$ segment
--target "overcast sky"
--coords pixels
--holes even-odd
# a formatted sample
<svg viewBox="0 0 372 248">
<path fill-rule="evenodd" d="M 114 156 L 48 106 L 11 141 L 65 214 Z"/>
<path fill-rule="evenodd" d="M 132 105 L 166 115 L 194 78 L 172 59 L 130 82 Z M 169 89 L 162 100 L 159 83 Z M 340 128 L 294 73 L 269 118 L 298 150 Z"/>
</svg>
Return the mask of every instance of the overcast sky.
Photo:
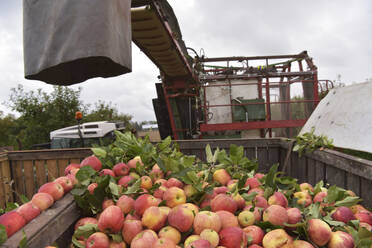
<svg viewBox="0 0 372 248">
<path fill-rule="evenodd" d="M 293 54 L 306 50 L 313 58 L 319 69 L 319 78 L 335 80 L 340 73 L 343 83 L 362 82 L 372 77 L 372 17 L 372 0 L 315 0 L 309 1 L 301 0 L 263 0 L 259 1 L 239 0 L 169 0 L 177 16 L 186 45 L 198 51 L 203 48 L 207 57 L 226 56 L 249 56 L 260 55 Z M 151 61 L 133 45 L 133 64 L 132 73 L 109 79 L 92 79 L 77 85 L 83 87 L 82 100 L 86 103 L 93 103 L 102 100 L 110 102 L 118 108 L 119 112 L 130 114 L 135 121 L 155 120 L 151 99 L 156 97 L 155 83 L 157 79 L 158 71 Z M 51 91 L 52 87 L 41 82 L 24 80 L 23 59 L 22 24 L 22 5 L 21 0 L 0 0 L 0 110 L 10 112 L 3 103 L 9 100 L 10 89 L 18 84 L 23 84 L 26 90 L 42 88 L 46 91 Z"/>
</svg>

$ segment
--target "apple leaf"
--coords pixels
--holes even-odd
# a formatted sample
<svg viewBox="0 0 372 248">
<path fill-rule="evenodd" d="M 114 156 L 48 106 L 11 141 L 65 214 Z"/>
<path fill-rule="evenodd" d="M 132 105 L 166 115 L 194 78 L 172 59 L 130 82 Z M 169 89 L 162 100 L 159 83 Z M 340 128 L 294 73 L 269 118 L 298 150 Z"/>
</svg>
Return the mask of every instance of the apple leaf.
<svg viewBox="0 0 372 248">
<path fill-rule="evenodd" d="M 314 203 L 316 204 L 312 204 L 306 209 L 309 211 L 306 211 L 306 216 L 311 219 L 319 219 L 321 218 L 320 207 L 320 203 Z"/>
<path fill-rule="evenodd" d="M 213 164 L 213 156 L 211 148 L 209 144 L 207 144 L 206 148 L 205 146 L 206 158 L 207 162 L 211 164 L 212 162 Z"/>
<path fill-rule="evenodd" d="M 368 238 L 360 240 L 360 242 L 359 242 L 357 247 L 360 248 L 370 248 L 372 245 L 372 240 Z"/>
<path fill-rule="evenodd" d="M 115 196 L 119 196 L 119 185 L 118 185 L 115 183 L 111 181 L 109 183 L 109 187 L 111 194 Z"/>
<path fill-rule="evenodd" d="M 369 230 L 364 227 L 360 226 L 358 231 L 358 235 L 360 239 L 368 238 L 372 237 L 372 231 Z"/>
<path fill-rule="evenodd" d="M 81 196 L 88 190 L 85 188 L 75 188 L 71 190 L 71 194 L 75 196 Z"/>
<path fill-rule="evenodd" d="M 78 238 L 82 236 L 85 238 L 87 238 L 94 233 L 98 231 L 98 225 L 96 224 L 85 224 L 85 225 L 78 227 L 75 232 L 73 236 L 76 238 Z"/>
<path fill-rule="evenodd" d="M 170 136 L 169 136 L 165 139 L 161 141 L 163 142 L 158 143 L 157 147 L 160 152 L 164 150 L 170 146 L 171 142 L 172 141 Z"/>
<path fill-rule="evenodd" d="M 276 188 L 276 185 L 275 180 L 277 169 L 278 171 L 279 164 L 274 164 L 270 169 L 266 176 L 265 183 L 265 185 L 270 187 L 274 189 Z"/>
<path fill-rule="evenodd" d="M 90 183 L 91 178 L 97 173 L 94 169 L 89 166 L 82 166 L 84 167 L 80 168 L 76 175 L 76 179 L 78 180 L 80 184 L 85 185 L 89 185 Z"/>
<path fill-rule="evenodd" d="M 323 220 L 329 224 L 329 225 L 337 227 L 339 226 L 343 226 L 347 225 L 343 222 L 339 221 L 334 221 L 331 216 L 331 213 L 328 214 L 328 215 L 323 218 Z"/>
<path fill-rule="evenodd" d="M 75 247 L 81 248 L 85 248 L 85 245 L 80 243 L 75 237 L 72 237 L 72 242 Z"/>
<path fill-rule="evenodd" d="M 0 224 L 0 245 L 4 243 L 7 239 L 7 234 L 6 229 L 4 225 Z"/>
<path fill-rule="evenodd" d="M 91 149 L 95 156 L 99 157 L 100 158 L 104 158 L 102 159 L 106 158 L 107 153 L 104 149 L 100 148 L 91 148 Z"/>
<path fill-rule="evenodd" d="M 350 207 L 356 205 L 357 203 L 361 201 L 362 200 L 358 197 L 353 197 L 349 196 L 344 199 L 336 202 L 335 205 L 335 206 L 339 207 L 340 206 Z"/>
<path fill-rule="evenodd" d="M 7 201 L 6 206 L 5 212 L 9 212 L 19 207 L 19 204 L 17 203 L 12 202 L 8 202 Z"/>
<path fill-rule="evenodd" d="M 320 181 L 315 185 L 314 190 L 314 195 L 315 195 L 322 191 L 322 187 L 324 187 L 324 183 L 322 179 L 321 181 Z"/>
<path fill-rule="evenodd" d="M 26 234 L 24 230 L 22 230 L 23 236 L 22 234 L 22 239 L 19 244 L 19 248 L 25 248 L 29 247 L 27 245 L 27 238 Z"/>
<path fill-rule="evenodd" d="M 344 195 L 344 192 L 346 192 L 346 190 L 340 188 L 335 185 L 334 185 L 330 187 L 327 192 L 327 195 L 324 200 L 328 203 L 333 203 L 337 201 L 342 200 Z"/>
<path fill-rule="evenodd" d="M 123 241 L 122 235 L 118 234 L 110 234 L 109 236 L 111 237 L 114 242 L 119 243 Z"/>
<path fill-rule="evenodd" d="M 125 190 L 124 194 L 128 195 L 136 193 L 138 193 L 140 189 L 141 183 L 141 179 L 137 179 L 139 180 L 136 180 L 134 184 L 128 187 L 126 191 Z"/>
<path fill-rule="evenodd" d="M 19 196 L 22 203 L 23 204 L 24 204 L 30 201 L 25 195 L 22 194 Z"/>
<path fill-rule="evenodd" d="M 249 194 L 245 193 L 241 195 L 245 201 L 252 201 L 258 194 L 257 192 L 253 192 Z"/>
</svg>

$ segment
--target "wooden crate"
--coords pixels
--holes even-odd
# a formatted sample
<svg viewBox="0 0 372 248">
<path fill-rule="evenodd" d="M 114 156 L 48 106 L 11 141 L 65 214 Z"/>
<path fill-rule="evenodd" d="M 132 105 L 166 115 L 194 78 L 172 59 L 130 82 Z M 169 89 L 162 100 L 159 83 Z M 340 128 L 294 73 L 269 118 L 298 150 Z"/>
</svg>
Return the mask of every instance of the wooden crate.
<svg viewBox="0 0 372 248">
<path fill-rule="evenodd" d="M 197 140 L 177 141 L 182 152 L 191 155 L 195 155 L 201 159 L 205 160 L 205 146 L 210 143 L 212 150 L 218 148 L 228 150 L 230 145 L 234 144 L 244 147 L 245 155 L 251 159 L 257 159 L 260 164 L 260 171 L 267 172 L 272 164 L 279 163 L 282 171 L 287 160 L 286 173 L 302 182 L 308 182 L 312 184 L 322 180 L 326 183 L 333 184 L 352 190 L 364 199 L 363 204 L 368 207 L 372 207 L 372 199 L 368 196 L 372 186 L 372 162 L 331 150 L 317 151 L 299 157 L 297 153 L 290 150 L 290 142 L 284 139 L 227 139 L 225 140 Z M 67 195 L 51 208 L 47 210 L 25 227 L 26 234 L 30 241 L 28 247 L 44 247 L 56 241 L 59 247 L 67 247 L 71 239 L 74 224 L 80 216 L 71 195 Z M 41 181 L 40 176 L 44 175 L 46 182 L 49 178 L 42 173 L 36 174 L 36 168 L 41 165 L 52 168 L 55 164 L 59 165 L 59 161 L 70 161 L 79 160 L 91 154 L 90 149 L 65 150 L 22 152 L 9 153 L 5 156 L 0 154 L 1 176 L 6 177 L 10 175 L 10 179 L 16 180 L 21 177 L 25 184 L 17 182 L 13 185 L 15 190 L 22 190 L 27 183 L 31 186 L 30 179 L 26 180 L 24 173 L 32 171 L 24 169 L 26 160 L 26 167 L 32 164 L 34 168 L 34 192 Z M 18 232 L 7 241 L 3 247 L 18 247 L 19 242 L 22 238 L 22 232 Z M 11 190 L 9 186 L 0 184 L 0 196 L 4 197 Z M 39 164 L 39 161 L 54 161 L 51 163 L 45 162 Z M 17 167 L 19 163 L 23 166 L 21 170 Z M 58 167 L 57 174 L 62 171 Z M 14 177 L 14 171 L 18 174 Z"/>
</svg>

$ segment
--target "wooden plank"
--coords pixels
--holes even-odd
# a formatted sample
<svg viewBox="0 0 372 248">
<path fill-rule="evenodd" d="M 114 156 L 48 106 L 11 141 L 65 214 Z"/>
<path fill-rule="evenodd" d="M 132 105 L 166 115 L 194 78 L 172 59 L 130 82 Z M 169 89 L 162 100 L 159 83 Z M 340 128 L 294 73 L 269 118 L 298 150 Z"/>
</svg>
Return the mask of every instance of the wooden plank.
<svg viewBox="0 0 372 248">
<path fill-rule="evenodd" d="M 25 194 L 24 176 L 23 172 L 23 168 L 22 161 L 12 161 L 12 167 L 13 177 L 15 188 L 15 190 L 18 195 Z M 15 200 L 19 203 L 20 199 L 17 195 Z"/>
<path fill-rule="evenodd" d="M 2 162 L 1 170 L 2 172 L 2 183 L 4 184 L 5 196 L 5 201 L 13 202 L 14 200 L 11 181 L 12 179 L 10 166 L 10 162 L 9 160 L 5 160 L 3 161 Z"/>
<path fill-rule="evenodd" d="M 317 161 L 315 161 L 315 181 L 318 182 L 322 180 L 325 182 L 323 183 L 327 183 L 326 177 L 325 176 L 326 168 L 324 163 Z"/>
<path fill-rule="evenodd" d="M 299 157 L 298 156 L 297 163 L 297 178 L 299 181 L 299 183 L 307 182 L 307 159 L 303 156 Z"/>
<path fill-rule="evenodd" d="M 268 162 L 268 147 L 263 148 L 261 147 L 257 147 L 257 158 L 259 165 L 259 171 L 266 173 L 268 172 L 271 166 Z"/>
<path fill-rule="evenodd" d="M 23 161 L 24 170 L 25 186 L 25 190 L 26 190 L 25 194 L 29 200 L 30 199 L 31 199 L 34 193 L 36 186 L 35 188 L 34 168 L 33 161 L 29 160 L 31 161 Z"/>
<path fill-rule="evenodd" d="M 35 160 L 36 178 L 37 186 L 35 187 L 39 188 L 39 187 L 47 182 L 47 172 L 45 168 L 45 160 Z"/>
<path fill-rule="evenodd" d="M 3 178 L 4 178 L 2 171 L 1 169 L 0 171 L 0 180 L 1 178 L 0 185 L 0 208 L 4 208 L 7 201 L 6 200 L 5 186 L 6 186 Z M 0 161 L 0 165 L 2 168 L 5 163 L 5 161 Z"/>
<path fill-rule="evenodd" d="M 327 183 L 329 183 L 332 187 L 332 185 L 336 185 L 340 187 L 344 188 L 348 185 L 346 185 L 345 176 L 345 171 L 342 170 L 336 167 L 330 166 L 332 165 L 327 165 L 326 168 L 326 175 Z"/>
<path fill-rule="evenodd" d="M 64 176 L 64 172 L 65 168 L 69 165 L 69 159 L 60 159 L 57 161 L 58 167 L 58 177 Z"/>
<path fill-rule="evenodd" d="M 206 144 L 210 144 L 210 146 L 214 148 L 218 147 L 221 149 L 228 149 L 230 146 L 230 144 L 235 144 L 239 146 L 248 147 L 261 147 L 274 146 L 279 147 L 280 145 L 281 139 L 273 138 L 271 139 L 214 139 L 192 140 L 186 140 L 176 141 L 179 145 L 181 150 L 192 149 L 205 149 Z"/>
<path fill-rule="evenodd" d="M 83 159 L 78 159 L 74 158 L 76 159 L 73 158 L 69 160 L 69 164 L 75 163 L 76 164 L 80 164 L 82 160 Z"/>
<path fill-rule="evenodd" d="M 49 160 L 47 160 L 46 163 L 47 172 L 48 178 L 48 182 L 52 181 L 58 177 L 58 171 L 57 160 L 53 159 Z"/>
<path fill-rule="evenodd" d="M 268 163 L 270 167 L 275 164 L 278 163 L 280 163 L 279 156 L 279 147 L 269 147 L 268 152 Z"/>
<path fill-rule="evenodd" d="M 58 201 L 50 208 L 45 211 L 39 216 L 33 220 L 23 228 L 27 237 L 28 242 L 27 243 L 28 247 L 32 248 L 41 247 L 45 247 L 54 243 L 75 221 L 79 219 L 80 213 L 77 207 L 71 194 L 67 194 L 65 197 Z M 3 244 L 2 247 L 9 248 L 14 248 L 18 247 L 20 241 L 23 237 L 22 231 L 18 231 Z"/>
<path fill-rule="evenodd" d="M 313 159 L 309 158 L 305 158 L 307 159 L 307 179 L 305 180 L 309 181 L 307 182 L 314 186 L 317 183 L 316 178 L 316 169 L 315 165 L 316 163 Z"/>
<path fill-rule="evenodd" d="M 19 151 L 9 151 L 8 154 L 9 160 L 37 160 L 58 159 L 67 159 L 76 158 L 78 159 L 83 158 L 92 155 L 92 152 L 90 148 L 77 148 L 73 149 L 55 149 L 41 150 Z"/>
<path fill-rule="evenodd" d="M 361 191 L 360 196 L 363 200 L 362 204 L 367 207 L 372 208 L 372 199 L 371 195 L 372 189 L 372 180 L 368 180 L 363 178 L 361 178 Z"/>
<path fill-rule="evenodd" d="M 361 181 L 360 177 L 351 173 L 347 173 L 347 185 L 346 189 L 351 190 L 358 196 L 360 196 L 361 182 Z"/>
<path fill-rule="evenodd" d="M 291 153 L 290 162 L 291 160 L 290 164 L 291 164 L 290 168 L 289 173 L 290 176 L 298 179 L 298 174 L 299 176 L 298 169 L 298 153 L 293 152 Z"/>
<path fill-rule="evenodd" d="M 248 159 L 253 160 L 257 159 L 256 158 L 256 149 L 254 148 L 245 148 L 245 155 Z"/>
</svg>

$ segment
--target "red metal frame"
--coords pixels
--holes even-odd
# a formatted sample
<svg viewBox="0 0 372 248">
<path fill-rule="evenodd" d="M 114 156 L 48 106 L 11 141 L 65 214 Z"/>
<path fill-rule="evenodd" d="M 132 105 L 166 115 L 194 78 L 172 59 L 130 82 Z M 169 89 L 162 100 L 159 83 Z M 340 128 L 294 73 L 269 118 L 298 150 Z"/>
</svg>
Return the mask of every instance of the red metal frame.
<svg viewBox="0 0 372 248">
<path fill-rule="evenodd" d="M 200 125 L 200 132 L 215 131 L 240 130 L 261 129 L 261 136 L 265 136 L 263 130 L 267 129 L 271 138 L 272 134 L 272 128 L 285 128 L 300 127 L 305 124 L 306 119 L 296 120 L 291 120 L 291 103 L 306 103 L 313 102 L 315 106 L 319 103 L 318 82 L 317 67 L 313 64 L 312 60 L 305 51 L 296 55 L 263 56 L 249 57 L 204 58 L 198 60 L 199 63 L 214 62 L 228 62 L 225 69 L 219 68 L 204 70 L 200 80 L 203 84 L 204 91 L 203 100 L 204 123 Z M 247 83 L 235 84 L 232 86 L 241 85 L 249 85 L 256 84 L 258 88 L 258 95 L 261 99 L 263 96 L 262 90 L 265 89 L 265 97 L 266 101 L 262 103 L 231 104 L 209 105 L 206 98 L 206 88 L 211 87 L 231 86 L 230 79 L 242 79 L 240 80 L 256 79 L 258 83 Z M 239 122 L 216 124 L 208 124 L 208 109 L 216 107 L 249 105 L 250 104 L 265 104 L 266 108 L 266 121 L 243 122 Z M 312 100 L 299 100 L 295 101 L 291 100 L 283 100 L 272 102 L 270 98 L 270 89 L 277 88 L 282 84 L 300 83 L 309 83 L 313 84 L 314 93 Z M 269 59 L 292 59 L 282 65 L 275 66 L 276 72 L 269 71 L 260 74 L 260 70 L 256 74 L 248 73 L 229 75 L 221 75 L 221 72 L 231 70 L 239 70 L 239 67 L 229 67 L 229 61 L 265 60 L 267 70 L 269 67 Z M 271 104 L 289 104 L 289 120 L 271 120 Z M 209 82 L 220 81 L 228 80 L 230 82 L 225 84 L 212 85 L 208 84 Z M 298 61 L 299 71 L 293 71 L 292 63 Z M 306 71 L 303 70 L 302 60 L 306 62 L 309 69 Z M 287 87 L 287 97 L 290 99 L 290 87 Z M 269 80 L 273 78 L 280 78 L 279 82 Z M 266 82 L 261 82 L 264 77 Z"/>
</svg>

